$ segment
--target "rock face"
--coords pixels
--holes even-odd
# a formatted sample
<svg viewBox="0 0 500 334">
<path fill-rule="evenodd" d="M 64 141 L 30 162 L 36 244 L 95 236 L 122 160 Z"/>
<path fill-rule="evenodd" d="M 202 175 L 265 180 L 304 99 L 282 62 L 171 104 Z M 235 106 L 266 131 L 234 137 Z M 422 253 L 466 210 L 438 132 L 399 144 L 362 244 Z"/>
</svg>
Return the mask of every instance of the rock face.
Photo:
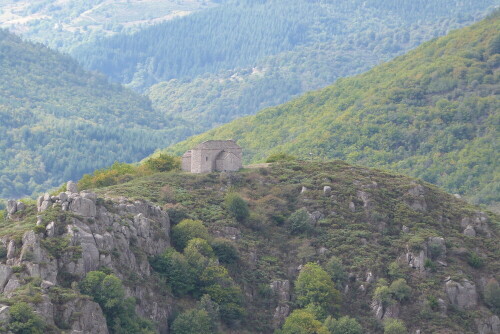
<svg viewBox="0 0 500 334">
<path fill-rule="evenodd" d="M 478 333 L 479 334 L 495 334 L 500 333 L 500 319 L 498 316 L 494 315 L 493 316 L 482 319 L 477 321 Z"/>
<path fill-rule="evenodd" d="M 8 202 L 7 200 L 7 205 L 6 210 L 7 208 L 7 213 L 11 215 L 12 214 L 14 214 L 17 210 L 17 202 L 14 200 L 9 200 Z"/>
<path fill-rule="evenodd" d="M 277 328 L 282 325 L 288 315 L 289 315 L 290 311 L 289 300 L 290 302 L 290 282 L 287 280 L 276 280 L 271 283 L 270 286 L 278 302 L 278 306 L 276 307 L 275 312 L 273 316 L 273 327 Z"/>
<path fill-rule="evenodd" d="M 425 197 L 425 188 L 421 185 L 415 185 L 415 186 L 408 190 L 408 191 L 405 196 L 406 198 L 406 202 L 410 207 L 416 211 L 420 211 L 423 212 L 427 210 L 427 203 Z"/>
<path fill-rule="evenodd" d="M 400 310 L 400 304 L 396 302 L 390 305 L 386 306 L 384 306 L 381 302 L 377 300 L 373 300 L 371 305 L 372 313 L 373 311 L 375 317 L 379 320 L 381 320 L 391 318 L 396 318 L 399 316 Z"/>
<path fill-rule="evenodd" d="M 411 268 L 419 270 L 421 272 L 425 271 L 425 261 L 429 258 L 437 261 L 443 265 L 446 265 L 444 261 L 447 251 L 445 243 L 445 239 L 440 237 L 430 237 L 425 244 L 422 245 L 420 251 L 415 251 L 411 250 L 407 246 L 407 251 L 405 255 L 406 260 L 408 264 Z"/>
<path fill-rule="evenodd" d="M 468 217 L 464 217 L 461 221 L 461 225 L 464 229 L 465 227 L 464 234 L 469 227 L 477 234 L 490 238 L 492 234 L 488 224 L 489 222 L 488 216 L 483 212 L 477 212 L 472 216 Z"/>
<path fill-rule="evenodd" d="M 452 280 L 448 279 L 445 284 L 445 291 L 449 301 L 452 305 L 456 306 L 459 310 L 465 310 L 474 308 L 477 304 L 477 295 L 476 286 L 472 283 L 466 279 L 462 280 L 460 283 Z"/>
<path fill-rule="evenodd" d="M 30 277 L 39 277 L 42 291 L 42 302 L 38 303 L 35 308 L 48 324 L 60 322 L 70 329 L 69 333 L 108 333 L 104 316 L 99 305 L 90 300 L 77 297 L 62 304 L 51 301 L 48 291 L 63 282 L 68 286 L 71 282 L 80 280 L 89 272 L 106 266 L 124 282 L 132 280 L 142 282 L 129 288 L 125 285 L 128 296 L 135 297 L 138 303 L 137 312 L 159 324 L 159 333 L 168 333 L 167 325 L 172 305 L 169 296 L 161 295 L 151 288 L 156 284 L 147 258 L 162 253 L 170 244 L 170 221 L 168 215 L 158 207 L 142 201 L 98 199 L 95 194 L 87 192 L 76 193 L 76 188 L 68 184 L 69 191 L 56 196 L 44 195 L 38 199 L 39 225 L 45 226 L 45 232 L 36 234 L 32 231 L 25 232 L 21 242 L 13 240 L 1 240 L 7 247 L 7 258 L 4 264 L 0 264 L 0 290 L 7 298 Z M 74 215 L 67 215 L 65 220 L 44 221 L 44 209 L 53 206 L 62 210 L 64 203 Z M 47 246 L 52 244 L 67 245 L 59 247 L 56 253 Z M 13 274 L 13 266 L 26 268 L 20 273 Z M 68 284 L 68 276 L 71 280 Z"/>
</svg>

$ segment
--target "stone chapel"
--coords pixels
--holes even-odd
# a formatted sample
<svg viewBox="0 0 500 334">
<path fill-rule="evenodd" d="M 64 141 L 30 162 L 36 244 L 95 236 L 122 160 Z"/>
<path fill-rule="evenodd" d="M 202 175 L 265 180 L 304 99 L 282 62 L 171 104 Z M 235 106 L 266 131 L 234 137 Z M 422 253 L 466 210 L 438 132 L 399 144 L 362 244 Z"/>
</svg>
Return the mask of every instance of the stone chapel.
<svg viewBox="0 0 500 334">
<path fill-rule="evenodd" d="M 217 171 L 236 171 L 242 168 L 242 148 L 233 140 L 210 140 L 202 143 L 185 153 L 182 157 L 182 170 L 193 173 L 207 173 Z"/>
</svg>

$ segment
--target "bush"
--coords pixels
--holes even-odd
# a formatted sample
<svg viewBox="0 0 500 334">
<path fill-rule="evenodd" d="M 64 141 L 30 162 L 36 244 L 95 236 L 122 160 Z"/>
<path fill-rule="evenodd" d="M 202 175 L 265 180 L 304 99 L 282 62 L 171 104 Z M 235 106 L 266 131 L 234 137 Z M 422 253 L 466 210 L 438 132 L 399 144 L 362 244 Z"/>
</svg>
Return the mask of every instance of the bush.
<svg viewBox="0 0 500 334">
<path fill-rule="evenodd" d="M 468 255 L 467 262 L 471 267 L 476 268 L 480 268 L 484 265 L 484 261 L 477 253 L 473 252 L 472 252 Z"/>
<path fill-rule="evenodd" d="M 205 310 L 193 309 L 184 312 L 177 317 L 172 324 L 171 331 L 172 329 L 172 334 L 192 334 L 196 333 L 203 334 L 210 334 L 215 333 L 213 330 L 213 325 L 209 315 Z"/>
<path fill-rule="evenodd" d="M 276 333 L 283 334 L 330 334 L 328 330 L 320 321 L 316 319 L 314 315 L 309 312 L 305 310 L 298 309 L 292 312 L 286 319 L 281 331 L 277 331 Z"/>
<path fill-rule="evenodd" d="M 12 333 L 17 334 L 43 334 L 45 329 L 45 324 L 42 319 L 35 313 L 30 305 L 24 302 L 20 302 L 12 305 L 9 310 L 10 314 L 10 319 L 9 323 L 7 327 Z"/>
<path fill-rule="evenodd" d="M 292 161 L 298 159 L 295 156 L 284 153 L 280 152 L 282 153 L 276 153 L 272 154 L 267 158 L 265 162 L 267 163 L 280 162 Z"/>
<path fill-rule="evenodd" d="M 188 241 L 194 238 L 209 239 L 209 234 L 207 229 L 201 221 L 188 219 L 184 219 L 178 224 L 172 228 L 172 240 L 175 247 L 180 251 L 184 250 L 187 245 Z"/>
<path fill-rule="evenodd" d="M 172 248 L 168 248 L 162 255 L 150 259 L 150 263 L 154 270 L 166 277 L 168 286 L 169 285 L 173 293 L 178 296 L 182 296 L 191 292 L 195 289 L 196 279 L 197 279 L 193 274 L 193 270 L 184 256 L 176 251 Z"/>
<path fill-rule="evenodd" d="M 236 193 L 228 193 L 225 197 L 224 203 L 227 210 L 239 221 L 243 221 L 249 217 L 249 211 L 247 202 L 243 199 Z"/>
<path fill-rule="evenodd" d="M 390 291 L 392 295 L 396 300 L 401 301 L 408 299 L 411 295 L 412 290 L 410 286 L 407 284 L 406 280 L 401 278 L 393 282 L 390 286 Z"/>
<path fill-rule="evenodd" d="M 5 246 L 1 245 L 0 246 L 0 260 L 2 260 L 6 258 L 7 256 L 7 248 Z"/>
<path fill-rule="evenodd" d="M 393 319 L 389 318 L 384 323 L 384 334 L 407 334 L 407 330 L 405 325 L 401 320 L 397 319 Z"/>
<path fill-rule="evenodd" d="M 78 182 L 78 188 L 81 190 L 93 188 L 97 188 L 104 187 L 128 181 L 132 177 L 125 177 L 128 175 L 134 175 L 136 172 L 136 168 L 132 165 L 125 163 L 116 162 L 108 168 L 100 169 L 95 171 L 91 174 L 85 174 Z"/>
<path fill-rule="evenodd" d="M 337 289 L 342 289 L 344 285 L 347 281 L 348 277 L 343 266 L 341 259 L 337 257 L 333 256 L 329 260 L 325 265 L 325 269 L 335 283 Z"/>
<path fill-rule="evenodd" d="M 497 280 L 494 279 L 490 279 L 487 283 L 484 290 L 484 297 L 486 304 L 490 306 L 493 310 L 500 311 L 500 286 Z"/>
<path fill-rule="evenodd" d="M 301 233 L 306 232 L 310 229 L 309 216 L 309 215 L 306 209 L 302 208 L 294 212 L 289 218 L 289 229 L 292 234 L 297 234 Z"/>
<path fill-rule="evenodd" d="M 216 238 L 212 243 L 212 247 L 216 255 L 221 263 L 231 264 L 232 263 L 237 262 L 239 258 L 238 251 L 235 246 L 231 241 L 220 238 Z"/>
<path fill-rule="evenodd" d="M 161 172 L 165 172 L 175 170 L 180 170 L 181 164 L 180 158 L 166 154 L 161 153 L 156 157 L 148 158 L 144 163 L 148 169 L 152 171 Z"/>
<path fill-rule="evenodd" d="M 330 316 L 325 320 L 324 326 L 329 330 L 331 334 L 364 334 L 363 330 L 361 326 L 357 320 L 346 316 L 340 318 L 340 319 L 336 320 Z"/>
<path fill-rule="evenodd" d="M 319 312 L 318 307 L 322 308 L 327 314 L 330 314 L 337 311 L 341 300 L 340 293 L 334 288 L 334 284 L 331 278 L 325 270 L 315 263 L 308 263 L 301 270 L 295 284 L 295 290 L 297 297 L 297 304 L 302 307 L 306 307 L 310 304 L 314 304 L 311 306 Z"/>
</svg>

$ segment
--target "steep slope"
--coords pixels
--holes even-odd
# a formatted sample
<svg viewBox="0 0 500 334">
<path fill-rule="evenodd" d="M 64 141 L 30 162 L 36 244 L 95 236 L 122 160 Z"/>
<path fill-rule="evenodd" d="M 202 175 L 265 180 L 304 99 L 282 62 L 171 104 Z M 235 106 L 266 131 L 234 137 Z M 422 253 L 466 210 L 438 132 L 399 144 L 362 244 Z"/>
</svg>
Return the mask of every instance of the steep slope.
<svg viewBox="0 0 500 334">
<path fill-rule="evenodd" d="M 85 67 L 105 73 L 114 80 L 144 92 L 152 99 L 155 108 L 170 115 L 175 115 L 187 120 L 195 119 L 201 129 L 206 130 L 240 117 L 253 114 L 263 108 L 283 103 L 304 92 L 325 87 L 340 77 L 358 74 L 407 51 L 434 37 L 445 35 L 451 30 L 468 25 L 482 18 L 491 6 L 500 4 L 499 0 L 463 1 L 449 0 L 436 2 L 425 0 L 383 1 L 379 0 L 333 1 L 274 0 L 262 1 L 234 0 L 215 8 L 145 29 L 131 35 L 119 35 L 88 44 L 76 49 L 73 54 Z"/>
<path fill-rule="evenodd" d="M 24 42 L 19 38 L 5 31 L 0 31 L 0 134 L 0 198 L 20 197 L 58 185 L 64 180 L 80 178 L 83 174 L 111 164 L 116 160 L 130 162 L 139 160 L 165 144 L 176 130 L 172 120 L 152 110 L 148 99 L 118 85 L 109 84 L 103 76 L 84 71 L 75 61 L 41 45 Z"/>
<path fill-rule="evenodd" d="M 15 33 L 20 34 L 32 40 L 45 43 L 51 47 L 67 51 L 72 49 L 75 45 L 104 36 L 108 36 L 120 33 L 129 33 L 154 24 L 215 6 L 222 1 L 172 0 L 104 0 L 82 1 L 34 0 L 2 0 L 0 4 L 0 27 L 8 29 Z"/>
<path fill-rule="evenodd" d="M 17 318 L 8 317 L 9 310 L 14 316 L 23 302 L 29 303 L 46 324 L 46 332 L 62 329 L 87 331 L 94 333 L 146 333 L 150 325 L 143 321 L 143 331 L 128 327 L 131 323 L 121 322 L 121 327 L 114 327 L 127 311 L 120 306 L 126 296 L 134 296 L 136 313 L 154 322 L 157 332 L 166 333 L 168 323 L 173 333 L 272 333 L 293 310 L 301 309 L 322 321 L 329 313 L 335 317 L 349 316 L 359 322 L 363 333 L 382 334 L 382 324 L 392 318 L 401 319 L 411 333 L 471 333 L 494 334 L 500 324 L 496 302 L 491 298 L 500 271 L 499 226 L 498 216 L 487 214 L 425 182 L 376 170 L 353 166 L 339 161 L 320 163 L 296 161 L 232 173 L 216 173 L 201 175 L 181 173 L 158 173 L 106 188 L 77 192 L 74 184 L 68 184 L 68 192 L 41 197 L 36 205 L 10 205 L 11 214 L 2 220 L 1 237 L 0 291 L 6 299 L 0 299 L 0 320 L 8 327 L 15 326 Z M 315 263 L 330 274 L 309 277 L 324 280 L 307 288 L 319 303 L 323 295 L 313 289 L 330 289 L 337 296 L 331 310 L 321 315 L 319 304 L 311 308 L 304 306 L 300 280 L 307 268 L 323 271 Z M 108 288 L 100 295 L 100 278 L 106 277 Z"/>
<path fill-rule="evenodd" d="M 263 161 L 270 153 L 284 152 L 315 159 L 336 158 L 369 166 L 382 167 L 420 177 L 452 192 L 461 194 L 476 202 L 495 204 L 500 200 L 499 160 L 498 151 L 500 56 L 500 16 L 497 14 L 473 26 L 452 32 L 448 36 L 431 41 L 409 53 L 359 76 L 341 80 L 326 89 L 310 93 L 283 105 L 261 111 L 257 115 L 243 118 L 171 147 L 168 151 L 180 154 L 195 144 L 208 139 L 234 138 L 245 149 L 247 162 Z"/>
</svg>

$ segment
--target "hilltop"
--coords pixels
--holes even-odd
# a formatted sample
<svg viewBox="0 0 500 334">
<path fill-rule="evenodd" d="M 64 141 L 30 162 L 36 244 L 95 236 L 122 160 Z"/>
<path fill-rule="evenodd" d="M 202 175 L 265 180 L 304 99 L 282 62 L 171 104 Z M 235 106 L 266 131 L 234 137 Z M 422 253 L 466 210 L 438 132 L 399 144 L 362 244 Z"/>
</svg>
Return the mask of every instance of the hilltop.
<svg viewBox="0 0 500 334">
<path fill-rule="evenodd" d="M 172 333 L 271 333 L 285 322 L 283 333 L 297 333 L 289 329 L 294 319 L 309 319 L 320 333 L 326 333 L 322 323 L 328 315 L 338 318 L 348 316 L 353 333 L 383 333 L 383 323 L 407 327 L 409 333 L 470 333 L 493 334 L 499 330 L 498 305 L 500 270 L 499 217 L 482 211 L 422 181 L 382 171 L 347 164 L 339 161 L 317 162 L 290 161 L 233 173 L 190 174 L 178 172 L 156 173 L 140 176 L 129 175 L 113 186 L 88 189 L 80 182 L 80 191 L 70 182 L 64 192 L 42 196 L 37 203 L 11 206 L 11 215 L 2 219 L 0 234 L 2 256 L 0 289 L 6 299 L 0 300 L 0 313 L 8 328 L 15 326 L 19 309 L 48 333 L 63 329 L 103 333 L 166 333 L 169 325 Z M 335 321 L 327 320 L 327 326 L 335 329 Z"/>
<path fill-rule="evenodd" d="M 72 59 L 42 45 L 23 41 L 18 37 L 0 29 L 0 132 L 2 136 L 0 140 L 0 198 L 22 197 L 60 185 L 64 180 L 80 178 L 83 174 L 111 164 L 116 160 L 130 162 L 140 160 L 168 142 L 172 143 L 171 138 L 179 135 L 175 125 L 179 123 L 153 110 L 148 99 L 118 85 L 109 83 L 102 75 L 85 71 Z"/>
<path fill-rule="evenodd" d="M 500 18 L 498 13 L 472 26 L 454 31 L 447 36 L 430 41 L 408 53 L 358 76 L 339 80 L 327 88 L 306 94 L 283 105 L 263 110 L 254 116 L 242 118 L 170 147 L 167 151 L 180 154 L 200 142 L 210 139 L 234 138 L 244 149 L 247 162 L 263 161 L 269 154 L 280 152 L 316 159 L 333 158 L 396 171 L 422 178 L 447 190 L 464 196 L 473 202 L 494 205 L 499 202 L 498 124 L 500 65 Z"/>
</svg>

